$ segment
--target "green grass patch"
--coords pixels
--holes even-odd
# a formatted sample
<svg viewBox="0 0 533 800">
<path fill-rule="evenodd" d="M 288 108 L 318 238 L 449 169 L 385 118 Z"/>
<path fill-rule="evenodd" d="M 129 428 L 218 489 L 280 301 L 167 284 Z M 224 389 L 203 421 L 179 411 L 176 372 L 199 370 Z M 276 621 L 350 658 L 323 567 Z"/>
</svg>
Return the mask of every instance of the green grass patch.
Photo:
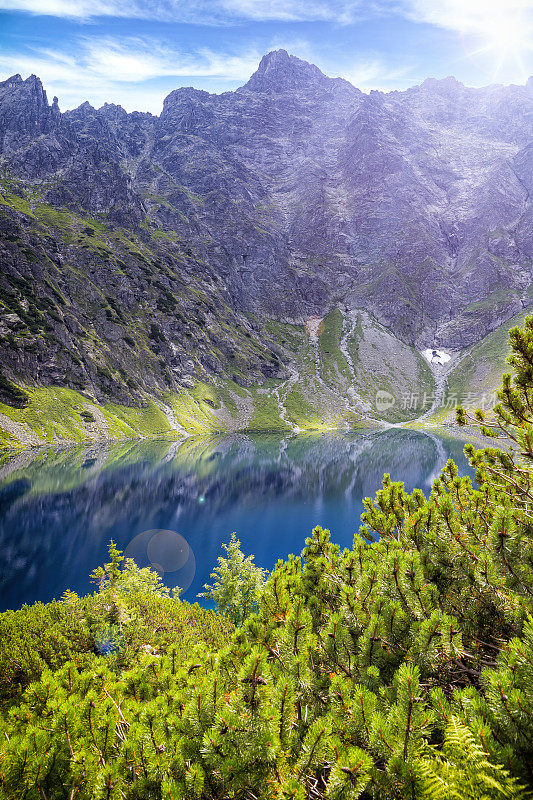
<svg viewBox="0 0 533 800">
<path fill-rule="evenodd" d="M 58 387 L 27 388 L 28 404 L 25 408 L 14 408 L 4 403 L 0 403 L 0 412 L 16 423 L 26 425 L 44 444 L 61 441 L 78 442 L 90 441 L 96 437 L 121 439 L 125 438 L 154 437 L 171 433 L 169 422 L 164 414 L 152 400 L 142 408 L 129 407 L 113 403 L 100 406 L 74 390 Z M 20 441 L 0 425 L 0 443 L 5 447 L 18 447 L 27 445 L 27 441 Z M 95 415 L 95 408 L 99 408 L 102 413 L 105 423 Z"/>
<path fill-rule="evenodd" d="M 287 410 L 287 415 L 291 422 L 301 428 L 312 430 L 319 430 L 326 429 L 330 427 L 323 419 L 317 411 L 304 397 L 298 389 L 293 388 L 286 397 L 285 402 L 285 406 Z"/>
<path fill-rule="evenodd" d="M 201 383 L 190 390 L 184 389 L 180 392 L 167 393 L 163 395 L 165 401 L 171 408 L 179 424 L 190 433 L 201 434 L 220 432 L 223 428 L 222 424 L 215 413 L 211 399 L 207 392 L 206 384 Z M 219 407 L 221 403 L 213 389 L 215 396 Z"/>
<path fill-rule="evenodd" d="M 203 382 L 198 382 L 191 391 L 191 395 L 199 402 L 207 405 L 212 409 L 219 409 L 221 406 L 221 401 L 216 389 L 212 386 Z"/>
<path fill-rule="evenodd" d="M 511 370 L 507 361 L 510 351 L 508 332 L 513 326 L 522 324 L 527 313 L 520 312 L 494 331 L 489 334 L 471 348 L 454 369 L 449 374 L 447 382 L 447 393 L 456 395 L 460 402 L 469 407 L 478 407 L 484 394 L 488 396 L 500 386 L 502 373 Z"/>
<path fill-rule="evenodd" d="M 25 408 L 19 409 L 0 403 L 0 411 L 15 422 L 26 424 L 44 443 L 60 440 L 66 440 L 78 442 L 87 438 L 85 426 L 80 412 L 84 410 L 85 399 L 78 393 L 72 390 L 58 387 L 41 387 L 34 389 L 27 389 L 28 404 Z"/>
<path fill-rule="evenodd" d="M 344 385 L 350 380 L 350 372 L 348 363 L 339 346 L 343 333 L 343 316 L 339 309 L 335 308 L 324 318 L 324 330 L 320 335 L 318 340 L 321 366 L 320 370 L 321 376 L 328 385 L 335 386 L 340 383 Z"/>
<path fill-rule="evenodd" d="M 145 407 L 138 408 L 134 407 L 128 407 L 112 403 L 105 404 L 102 409 L 104 415 L 106 419 L 109 434 L 114 438 L 128 437 L 133 436 L 150 437 L 164 435 L 172 431 L 166 416 L 154 402 L 150 401 Z"/>
<path fill-rule="evenodd" d="M 220 399 L 228 411 L 232 418 L 237 419 L 239 415 L 239 409 L 236 401 L 233 395 L 236 395 L 243 398 L 248 396 L 246 392 L 243 392 L 242 388 L 232 381 L 226 381 L 217 383 L 217 392 Z"/>
<path fill-rule="evenodd" d="M 263 431 L 289 430 L 290 426 L 281 418 L 277 397 L 273 392 L 275 385 L 275 381 L 267 381 L 262 388 L 264 393 L 260 393 L 255 389 L 251 389 L 250 392 L 254 401 L 254 409 L 247 426 L 247 430 Z"/>
<path fill-rule="evenodd" d="M 35 216 L 45 225 L 56 228 L 66 232 L 71 232 L 74 226 L 75 220 L 75 216 L 72 212 L 46 204 L 38 204 L 35 210 Z"/>
<path fill-rule="evenodd" d="M 29 216 L 33 216 L 31 209 L 31 206 L 28 200 L 10 192 L 3 192 L 0 196 L 0 205 L 11 208 L 19 212 Z"/>
</svg>

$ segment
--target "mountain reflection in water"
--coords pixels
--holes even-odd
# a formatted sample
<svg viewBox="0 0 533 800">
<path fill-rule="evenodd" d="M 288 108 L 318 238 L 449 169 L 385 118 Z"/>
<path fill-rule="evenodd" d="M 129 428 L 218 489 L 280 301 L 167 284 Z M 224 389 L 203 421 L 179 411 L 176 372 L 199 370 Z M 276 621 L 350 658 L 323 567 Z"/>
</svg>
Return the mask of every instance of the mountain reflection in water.
<svg viewBox="0 0 533 800">
<path fill-rule="evenodd" d="M 31 450 L 16 455 L 4 454 L 0 460 L 0 609 L 20 607 L 24 603 L 59 598 L 67 588 L 82 594 L 90 591 L 89 572 L 106 560 L 107 544 L 112 537 L 123 551 L 135 537 L 147 530 L 161 529 L 179 532 L 191 549 L 186 564 L 162 577 L 170 587 L 190 584 L 182 597 L 192 602 L 201 590 L 232 531 L 236 531 L 245 554 L 254 553 L 256 562 L 270 570 L 278 559 L 300 551 L 314 524 L 330 528 L 333 541 L 349 547 L 359 527 L 363 497 L 375 495 L 385 471 L 395 480 L 403 480 L 408 491 L 417 486 L 426 492 L 448 457 L 453 457 L 463 474 L 471 472 L 462 453 L 462 442 L 404 429 L 391 429 L 380 432 L 305 434 L 288 437 L 277 434 L 194 437 L 181 442 L 156 441 Z M 146 549 L 146 535 L 135 541 Z"/>
</svg>

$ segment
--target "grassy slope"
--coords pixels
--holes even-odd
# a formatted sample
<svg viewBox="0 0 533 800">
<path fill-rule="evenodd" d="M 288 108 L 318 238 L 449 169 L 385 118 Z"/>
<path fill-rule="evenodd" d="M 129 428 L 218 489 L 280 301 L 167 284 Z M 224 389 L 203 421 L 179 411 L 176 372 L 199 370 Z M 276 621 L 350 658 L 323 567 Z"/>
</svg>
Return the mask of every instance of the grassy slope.
<svg viewBox="0 0 533 800">
<path fill-rule="evenodd" d="M 129 439 L 179 436 L 183 432 L 202 435 L 230 430 L 268 431 L 290 431 L 291 425 L 309 431 L 353 427 L 364 423 L 364 417 L 352 411 L 353 406 L 347 398 L 347 390 L 353 381 L 348 364 L 338 345 L 344 329 L 341 311 L 335 309 L 325 318 L 324 331 L 314 346 L 302 326 L 270 322 L 270 330 L 298 370 L 298 380 L 293 383 L 267 379 L 262 386 L 245 388 L 228 379 L 215 379 L 210 383 L 198 381 L 193 388 L 184 388 L 179 392 L 167 392 L 147 401 L 142 409 L 111 403 L 100 405 L 76 391 L 58 387 L 27 388 L 30 400 L 27 408 L 19 409 L 0 403 L 0 446 L 18 447 L 43 443 L 84 442 L 102 439 Z M 396 403 L 386 417 L 393 423 L 414 417 L 412 410 L 403 408 L 402 393 L 408 391 L 430 395 L 434 386 L 431 371 L 420 355 L 396 339 L 366 314 L 359 314 L 347 345 L 356 373 L 356 391 L 369 405 L 368 415 L 377 417 L 373 402 L 379 388 L 396 396 Z M 449 375 L 447 391 L 463 398 L 469 392 L 477 396 L 490 392 L 499 385 L 508 350 L 508 329 L 524 319 L 521 313 L 473 347 Z M 277 395 L 281 396 L 288 424 L 282 417 Z M 170 425 L 169 416 L 175 420 L 181 431 Z"/>
<path fill-rule="evenodd" d="M 523 311 L 516 315 L 481 340 L 475 345 L 462 353 L 458 362 L 447 375 L 446 381 L 445 400 L 447 404 L 435 410 L 427 420 L 420 423 L 421 427 L 430 427 L 455 425 L 455 405 L 459 403 L 471 411 L 481 407 L 487 410 L 494 405 L 496 391 L 502 383 L 502 374 L 510 371 L 507 359 L 510 353 L 509 338 L 508 334 L 511 327 L 523 324 L 527 312 Z M 479 442 L 480 446 L 486 446 L 486 442 Z"/>
<path fill-rule="evenodd" d="M 43 187 L 31 187 L 0 176 L 0 216 L 18 220 L 19 229 L 5 237 L 6 250 L 20 261 L 20 276 L 6 269 L 0 293 L 0 348 L 5 347 L 12 357 L 5 362 L 12 377 L 33 382 L 29 370 L 17 374 L 16 363 L 24 364 L 46 347 L 74 390 L 87 391 L 96 386 L 115 398 L 133 393 L 138 403 L 147 385 L 163 391 L 174 386 L 172 370 L 168 361 L 169 346 L 179 346 L 191 363 L 191 373 L 203 380 L 209 379 L 204 362 L 225 364 L 227 375 L 244 382 L 252 373 L 260 379 L 259 353 L 263 361 L 275 361 L 263 334 L 246 329 L 244 316 L 238 317 L 219 294 L 206 289 L 204 263 L 174 234 L 152 230 L 150 239 L 109 223 L 105 214 L 99 219 L 43 203 Z M 77 333 L 67 345 L 57 333 L 75 301 Z M 133 285 L 137 300 L 125 305 L 115 291 L 116 286 Z M 60 267 L 47 255 L 50 239 L 61 243 L 63 261 Z M 158 251 L 160 237 L 170 240 L 170 250 Z M 39 263 L 39 278 L 35 280 L 29 265 Z M 125 388 L 126 392 L 116 392 L 117 387 Z M 105 333 L 114 332 L 111 340 Z"/>
<path fill-rule="evenodd" d="M 503 373 L 510 371 L 506 360 L 510 352 L 508 332 L 511 327 L 522 324 L 527 313 L 521 312 L 509 320 L 499 328 L 489 334 L 474 346 L 468 352 L 451 372 L 447 382 L 449 393 L 456 393 L 459 399 L 470 407 L 477 407 L 483 395 L 488 396 L 500 386 Z"/>
<path fill-rule="evenodd" d="M 321 371 L 321 376 L 326 384 L 342 387 L 346 390 L 349 385 L 351 377 L 348 363 L 339 346 L 343 333 L 343 315 L 336 307 L 324 319 L 324 330 L 318 341 L 320 353 Z"/>
<path fill-rule="evenodd" d="M 79 442 L 101 438 L 110 438 L 115 439 L 152 437 L 170 432 L 170 426 L 166 417 L 153 401 L 149 402 L 145 408 L 130 408 L 116 404 L 98 405 L 76 391 L 59 387 L 28 388 L 29 402 L 25 408 L 19 409 L 0 403 L 0 412 L 29 436 L 33 435 L 43 442 L 57 442 L 66 441 Z M 8 423 L 4 420 L 0 425 L 0 443 L 7 446 L 15 446 L 27 443 L 37 443 L 20 441 L 13 432 L 9 432 Z M 84 419 L 83 414 L 91 415 L 92 419 Z"/>
<path fill-rule="evenodd" d="M 360 314 L 353 335 L 348 339 L 347 346 L 356 371 L 357 380 L 356 389 L 362 398 L 369 403 L 373 415 L 394 423 L 409 420 L 430 405 L 430 398 L 434 389 L 434 381 L 432 373 L 422 355 L 390 334 L 386 329 L 367 315 Z M 375 400 L 378 390 L 391 394 L 395 401 L 391 408 L 379 414 L 375 406 Z M 409 407 L 411 393 L 416 404 L 416 411 Z"/>
</svg>

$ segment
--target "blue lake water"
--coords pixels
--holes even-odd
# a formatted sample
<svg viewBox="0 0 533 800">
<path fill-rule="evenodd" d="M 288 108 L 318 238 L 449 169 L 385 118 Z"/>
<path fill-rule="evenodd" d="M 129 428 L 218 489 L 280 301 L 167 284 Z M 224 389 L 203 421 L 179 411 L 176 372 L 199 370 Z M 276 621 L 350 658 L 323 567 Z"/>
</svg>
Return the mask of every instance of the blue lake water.
<svg viewBox="0 0 533 800">
<path fill-rule="evenodd" d="M 363 497 L 375 495 L 385 471 L 395 480 L 404 480 L 407 491 L 419 486 L 426 493 L 448 457 L 454 458 L 462 474 L 472 474 L 459 441 L 400 428 L 375 432 L 308 434 L 286 437 L 275 434 L 196 437 L 180 442 L 159 441 L 118 443 L 63 449 L 45 448 L 0 456 L 0 610 L 60 597 L 67 588 L 83 594 L 91 590 L 89 572 L 106 561 L 107 545 L 111 537 L 142 566 L 154 565 L 170 587 L 183 586 L 182 598 L 194 602 L 221 552 L 221 546 L 235 530 L 246 554 L 254 553 L 256 563 L 270 570 L 278 559 L 300 551 L 315 524 L 330 528 L 333 541 L 349 547 L 359 528 Z"/>
</svg>

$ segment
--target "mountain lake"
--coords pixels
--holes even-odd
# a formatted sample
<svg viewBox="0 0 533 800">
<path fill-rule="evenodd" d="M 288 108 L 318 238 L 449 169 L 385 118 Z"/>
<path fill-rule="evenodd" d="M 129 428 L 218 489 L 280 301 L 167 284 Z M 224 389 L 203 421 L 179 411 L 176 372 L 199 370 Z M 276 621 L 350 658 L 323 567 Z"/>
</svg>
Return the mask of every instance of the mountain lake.
<svg viewBox="0 0 533 800">
<path fill-rule="evenodd" d="M 180 441 L 111 442 L 65 448 L 49 447 L 0 454 L 0 609 L 17 608 L 23 604 L 60 598 L 67 588 L 81 594 L 94 590 L 89 577 L 92 570 L 106 561 L 110 538 L 140 565 L 155 568 L 169 587 L 181 586 L 183 599 L 194 603 L 222 552 L 221 547 L 235 531 L 245 554 L 254 554 L 256 563 L 270 570 L 278 559 L 300 553 L 315 524 L 331 529 L 332 541 L 349 548 L 358 530 L 365 496 L 374 496 L 386 471 L 395 480 L 403 480 L 408 491 L 418 487 L 426 493 L 448 458 L 454 458 L 462 474 L 472 474 L 459 440 L 408 429 L 395 428 L 377 431 L 312 433 L 289 436 L 270 434 L 193 437 Z"/>
</svg>

